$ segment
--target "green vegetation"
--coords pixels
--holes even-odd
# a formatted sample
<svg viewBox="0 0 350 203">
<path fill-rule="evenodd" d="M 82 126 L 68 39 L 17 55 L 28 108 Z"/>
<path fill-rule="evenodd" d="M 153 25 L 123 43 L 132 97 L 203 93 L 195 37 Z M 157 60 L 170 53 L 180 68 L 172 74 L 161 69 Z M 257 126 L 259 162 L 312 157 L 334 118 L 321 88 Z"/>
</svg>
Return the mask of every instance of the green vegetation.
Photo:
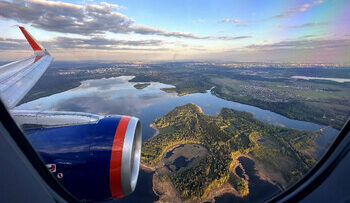
<svg viewBox="0 0 350 203">
<path fill-rule="evenodd" d="M 262 68 L 235 68 L 218 64 L 198 63 L 178 63 L 148 64 L 136 66 L 132 63 L 128 64 L 70 63 L 54 63 L 24 99 L 21 103 L 64 91 L 79 86 L 81 81 L 85 80 L 114 77 L 125 75 L 134 76 L 136 77 L 130 81 L 143 83 L 148 82 L 159 82 L 172 85 L 175 88 L 164 88 L 163 91 L 170 92 L 175 92 L 180 96 L 195 93 L 203 93 L 212 88 L 212 93 L 221 98 L 228 100 L 255 106 L 272 111 L 293 119 L 309 121 L 320 124 L 327 125 L 340 129 L 349 117 L 350 113 L 350 82 L 340 83 L 331 81 L 313 80 L 303 80 L 291 79 L 291 76 L 331 77 L 350 78 L 350 68 L 315 67 L 307 68 L 270 68 L 266 67 Z"/>
<path fill-rule="evenodd" d="M 149 86 L 151 84 L 149 83 L 137 83 L 139 84 L 135 84 L 134 87 L 137 89 L 143 89 Z"/>
<path fill-rule="evenodd" d="M 169 92 L 176 92 L 180 96 L 193 93 L 203 93 L 212 88 L 212 93 L 221 98 L 232 101 L 255 106 L 278 113 L 292 119 L 308 121 L 340 129 L 348 119 L 350 114 L 350 83 L 339 83 L 330 81 L 312 80 L 311 81 L 291 79 L 291 76 L 297 75 L 319 77 L 331 77 L 350 78 L 350 68 L 324 68 L 320 67 L 304 68 L 236 68 L 224 67 L 219 65 L 180 63 L 167 63 L 159 65 L 154 65 L 151 71 L 140 71 L 132 74 L 136 76 L 132 81 L 136 82 L 153 81 L 174 85 L 176 88 L 165 88 L 164 91 Z"/>
<path fill-rule="evenodd" d="M 327 125 L 340 129 L 344 124 L 350 113 L 350 109 L 349 105 L 350 95 L 349 91 L 350 85 L 348 84 L 319 84 L 323 82 L 316 81 L 312 82 L 298 81 L 273 82 L 269 81 L 261 81 L 257 82 L 249 81 L 239 81 L 228 78 L 214 78 L 213 81 L 217 84 L 212 91 L 213 94 L 224 99 L 238 102 L 266 109 L 280 114 L 292 119 L 308 121 L 320 124 Z"/>
<path fill-rule="evenodd" d="M 247 193 L 247 183 L 237 177 L 231 175 L 235 160 L 238 154 L 248 154 L 260 161 L 271 170 L 282 175 L 283 179 L 289 184 L 294 183 L 315 164 L 316 160 L 302 151 L 312 147 L 316 133 L 285 128 L 268 125 L 253 118 L 251 114 L 230 109 L 223 108 L 218 116 L 212 116 L 204 115 L 199 107 L 193 104 L 188 104 L 183 106 L 177 107 L 163 117 L 155 120 L 154 124 L 160 131 L 159 135 L 143 143 L 141 161 L 149 165 L 156 165 L 162 158 L 165 152 L 171 147 L 178 144 L 196 143 L 201 145 L 208 149 L 208 155 L 192 166 L 174 173 L 169 173 L 169 178 L 183 199 L 199 200 L 204 198 L 210 193 L 212 189 L 216 188 L 227 182 L 231 183 L 239 193 L 243 195 Z M 264 142 L 256 141 L 263 138 Z"/>
<path fill-rule="evenodd" d="M 242 178 L 237 176 L 236 174 L 232 173 L 231 173 L 229 177 L 229 178 L 228 182 L 235 188 L 239 195 L 244 196 L 248 195 L 249 193 L 249 188 L 248 181 Z"/>
</svg>

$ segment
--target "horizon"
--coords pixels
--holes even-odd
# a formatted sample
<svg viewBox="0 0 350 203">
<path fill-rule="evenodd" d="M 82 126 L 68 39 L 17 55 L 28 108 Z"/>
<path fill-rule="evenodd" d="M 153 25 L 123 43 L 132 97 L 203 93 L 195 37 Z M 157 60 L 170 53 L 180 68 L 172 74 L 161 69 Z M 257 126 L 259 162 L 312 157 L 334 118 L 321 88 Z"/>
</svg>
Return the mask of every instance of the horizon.
<svg viewBox="0 0 350 203">
<path fill-rule="evenodd" d="M 214 2 L 209 0 L 201 1 L 152 2 L 148 1 L 139 2 L 122 0 L 118 1 L 46 1 L 42 0 L 10 1 L 0 0 L 0 27 L 3 31 L 0 35 L 0 61 L 10 61 L 22 58 L 32 54 L 31 49 L 19 30 L 12 26 L 18 24 L 25 26 L 30 33 L 49 51 L 56 61 L 77 61 L 140 62 L 148 63 L 161 62 L 203 62 L 226 63 L 294 63 L 317 64 L 350 64 L 350 24 L 347 18 L 350 7 L 350 2 L 343 0 L 316 0 L 277 2 L 271 0 L 265 1 L 242 1 L 244 0 Z"/>
<path fill-rule="evenodd" d="M 260 64 L 281 65 L 300 65 L 300 67 L 304 67 L 306 65 L 312 65 L 316 66 L 313 68 L 318 68 L 318 65 L 323 67 L 321 68 L 328 67 L 324 65 L 328 65 L 331 68 L 335 67 L 346 68 L 350 68 L 350 62 L 348 63 L 320 63 L 314 62 L 316 63 L 292 62 L 262 62 L 256 61 L 252 62 L 240 61 L 230 61 L 208 60 L 175 60 L 177 61 L 169 60 L 138 60 L 140 61 L 134 60 L 121 60 L 119 61 L 111 59 L 109 60 L 96 60 L 92 59 L 92 60 L 87 59 L 83 60 L 56 60 L 54 59 L 52 63 L 88 63 L 94 63 L 127 64 L 156 64 L 179 63 L 199 63 L 206 64 L 204 63 L 219 65 L 225 66 L 224 65 L 247 64 L 256 64 L 258 68 L 259 63 Z M 0 63 L 4 63 L 5 64 L 11 62 L 13 62 L 13 60 L 0 60 Z M 284 68 L 288 68 L 288 66 L 287 67 Z M 266 67 L 261 67 L 264 68 Z M 306 67 L 309 68 L 311 67 Z"/>
</svg>

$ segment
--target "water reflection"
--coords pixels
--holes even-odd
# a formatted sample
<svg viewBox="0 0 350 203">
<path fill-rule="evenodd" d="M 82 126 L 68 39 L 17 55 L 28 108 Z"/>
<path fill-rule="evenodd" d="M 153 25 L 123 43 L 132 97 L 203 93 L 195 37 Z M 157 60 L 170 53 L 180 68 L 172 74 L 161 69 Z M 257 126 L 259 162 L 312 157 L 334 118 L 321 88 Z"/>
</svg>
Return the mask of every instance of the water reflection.
<svg viewBox="0 0 350 203">
<path fill-rule="evenodd" d="M 140 118 L 143 126 L 143 139 L 147 139 L 153 136 L 154 130 L 148 126 L 156 118 L 162 116 L 177 106 L 189 103 L 193 103 L 201 107 L 204 113 L 214 115 L 218 114 L 222 107 L 226 107 L 242 111 L 246 111 L 252 113 L 257 119 L 270 124 L 299 129 L 314 131 L 323 128 L 323 126 L 307 122 L 290 119 L 273 112 L 252 106 L 224 100 L 213 95 L 209 92 L 192 94 L 179 97 L 174 93 L 167 93 L 159 89 L 169 88 L 173 86 L 151 81 L 151 85 L 143 89 L 137 89 L 132 86 L 137 83 L 129 82 L 134 76 L 122 76 L 114 78 L 83 81 L 81 86 L 67 91 L 32 101 L 16 107 L 18 109 L 43 110 L 72 111 L 88 112 L 99 114 L 121 114 L 135 116 Z M 328 128 L 322 132 L 327 135 L 319 138 L 321 140 L 318 144 L 326 146 L 336 136 L 338 131 L 332 128 Z"/>
<path fill-rule="evenodd" d="M 159 89 L 164 88 L 169 88 L 173 86 L 155 82 L 143 89 L 137 89 L 132 86 L 137 83 L 129 82 L 134 76 L 123 76 L 114 78 L 83 81 L 79 87 L 60 93 L 39 99 L 20 105 L 15 109 L 42 110 L 75 111 L 86 112 L 100 114 L 124 114 L 139 117 L 142 123 L 143 137 L 144 140 L 148 139 L 153 136 L 154 130 L 148 126 L 153 122 L 153 120 L 164 115 L 177 106 L 189 103 L 193 103 L 201 107 L 205 114 L 217 115 L 222 107 L 227 107 L 237 110 L 250 112 L 259 120 L 270 124 L 305 130 L 315 131 L 324 127 L 320 125 L 302 121 L 292 120 L 278 114 L 252 106 L 242 104 L 221 99 L 211 94 L 210 92 L 193 94 L 179 97 L 174 93 L 167 93 Z M 152 202 L 158 199 L 154 194 L 152 188 L 152 174 L 141 170 L 139 180 L 135 192 L 131 195 L 119 201 L 122 202 Z M 337 130 L 331 128 L 327 128 L 322 132 L 328 136 L 319 137 L 319 145 L 325 147 L 332 141 L 337 134 Z M 228 201 L 237 200 L 240 198 L 236 198 L 231 195 L 224 195 L 217 200 Z M 276 191 L 276 188 L 272 188 L 271 191 Z M 247 199 L 240 199 L 242 202 Z"/>
</svg>

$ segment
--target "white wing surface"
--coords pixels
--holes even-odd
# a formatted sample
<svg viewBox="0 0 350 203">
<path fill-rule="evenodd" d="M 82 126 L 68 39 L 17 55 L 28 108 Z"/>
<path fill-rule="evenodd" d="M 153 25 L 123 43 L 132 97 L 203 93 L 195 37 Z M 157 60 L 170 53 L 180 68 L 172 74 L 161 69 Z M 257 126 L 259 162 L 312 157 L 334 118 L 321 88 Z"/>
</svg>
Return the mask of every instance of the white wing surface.
<svg viewBox="0 0 350 203">
<path fill-rule="evenodd" d="M 26 28 L 19 26 L 20 29 L 33 49 L 34 51 L 34 56 L 21 60 L 10 63 L 0 67 L 0 95 L 2 100 L 8 108 L 14 108 L 36 83 L 47 69 L 51 63 L 54 58 L 39 44 L 36 41 L 25 29 Z"/>
</svg>

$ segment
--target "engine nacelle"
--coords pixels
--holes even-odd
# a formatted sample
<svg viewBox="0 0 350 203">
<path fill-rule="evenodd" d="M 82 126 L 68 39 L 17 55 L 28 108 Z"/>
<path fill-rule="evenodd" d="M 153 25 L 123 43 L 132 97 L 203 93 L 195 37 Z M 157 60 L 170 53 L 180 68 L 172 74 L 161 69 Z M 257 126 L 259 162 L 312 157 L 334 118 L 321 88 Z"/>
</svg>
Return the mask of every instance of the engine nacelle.
<svg viewBox="0 0 350 203">
<path fill-rule="evenodd" d="M 142 134 L 140 120 L 134 117 L 122 116 L 115 116 L 113 117 L 104 117 L 99 119 L 94 123 L 83 124 L 59 127 L 32 128 L 25 130 L 27 137 L 33 146 L 43 159 L 48 168 L 63 186 L 71 193 L 79 199 L 86 200 L 106 200 L 114 198 L 120 198 L 133 192 L 136 186 L 138 177 L 141 151 Z"/>
</svg>

